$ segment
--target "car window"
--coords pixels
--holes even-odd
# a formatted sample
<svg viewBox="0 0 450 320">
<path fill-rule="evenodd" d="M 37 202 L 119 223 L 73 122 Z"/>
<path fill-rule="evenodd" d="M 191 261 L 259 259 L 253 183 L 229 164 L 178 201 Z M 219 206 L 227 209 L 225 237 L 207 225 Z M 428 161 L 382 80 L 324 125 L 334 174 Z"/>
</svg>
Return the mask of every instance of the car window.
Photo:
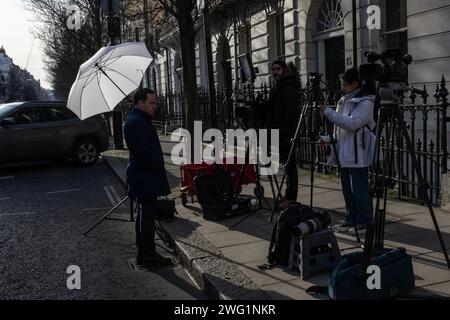
<svg viewBox="0 0 450 320">
<path fill-rule="evenodd" d="M 28 124 L 37 123 L 41 122 L 41 111 L 39 107 L 34 107 L 30 108 L 24 108 L 17 111 L 7 118 L 7 120 L 11 122 L 11 124 Z"/>
<path fill-rule="evenodd" d="M 73 112 L 66 108 L 58 107 L 45 107 L 47 108 L 43 108 L 43 120 L 44 122 L 55 121 L 62 121 L 72 119 L 76 117 L 76 116 Z"/>
<path fill-rule="evenodd" d="M 18 106 L 22 103 L 9 103 L 7 104 L 1 104 L 0 107 L 0 118 L 1 118 L 7 114 L 12 111 Z"/>
</svg>

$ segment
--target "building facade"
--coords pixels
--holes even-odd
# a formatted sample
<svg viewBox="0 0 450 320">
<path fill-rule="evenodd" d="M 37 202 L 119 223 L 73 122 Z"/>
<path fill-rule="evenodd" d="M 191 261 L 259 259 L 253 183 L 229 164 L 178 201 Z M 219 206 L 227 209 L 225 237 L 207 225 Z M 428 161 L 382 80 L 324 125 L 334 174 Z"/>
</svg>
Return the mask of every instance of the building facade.
<svg viewBox="0 0 450 320">
<path fill-rule="evenodd" d="M 34 100 L 48 100 L 49 98 L 48 91 L 41 87 L 40 80 L 36 80 L 27 70 L 23 70 L 18 66 L 14 64 L 12 59 L 7 55 L 5 50 L 2 46 L 0 49 L 0 103 L 4 103 L 17 101 Z"/>
<path fill-rule="evenodd" d="M 354 60 L 353 21 L 352 0 L 289 0 L 243 1 L 225 0 L 212 9 L 210 22 L 215 84 L 217 89 L 228 87 L 236 89 L 248 81 L 244 66 L 249 62 L 253 65 L 255 73 L 254 85 L 270 83 L 270 65 L 273 60 L 281 58 L 288 62 L 293 61 L 305 84 L 309 72 L 318 72 L 323 74 L 323 80 L 331 85 L 335 84 L 338 75 L 355 64 Z M 446 79 L 450 79 L 450 22 L 448 18 L 450 11 L 450 0 L 433 0 L 429 1 L 409 0 L 356 0 L 356 13 L 357 57 L 356 66 L 367 62 L 364 52 L 369 51 L 381 52 L 387 49 L 399 49 L 402 54 L 410 53 L 414 59 L 409 68 L 408 80 L 410 84 L 419 85 L 437 83 L 443 74 Z M 153 86 L 160 92 L 182 90 L 182 66 L 176 32 L 169 33 L 163 32 L 164 36 L 159 38 L 160 49 L 155 52 L 155 60 L 150 72 Z M 205 43 L 202 32 L 197 32 L 196 52 L 197 82 L 199 88 L 206 89 L 208 84 Z M 374 9 L 374 5 L 380 8 L 379 17 Z"/>
</svg>

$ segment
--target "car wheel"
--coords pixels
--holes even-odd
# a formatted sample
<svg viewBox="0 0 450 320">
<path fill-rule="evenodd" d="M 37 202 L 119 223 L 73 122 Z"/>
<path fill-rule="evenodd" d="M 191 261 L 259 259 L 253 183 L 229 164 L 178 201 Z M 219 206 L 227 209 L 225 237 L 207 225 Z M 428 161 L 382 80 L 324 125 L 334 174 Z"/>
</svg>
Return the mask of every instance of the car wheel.
<svg viewBox="0 0 450 320">
<path fill-rule="evenodd" d="M 79 141 L 76 145 L 74 152 L 74 159 L 77 164 L 81 166 L 90 166 L 96 163 L 97 159 L 98 161 L 99 153 L 97 143 L 92 139 L 86 139 Z"/>
</svg>

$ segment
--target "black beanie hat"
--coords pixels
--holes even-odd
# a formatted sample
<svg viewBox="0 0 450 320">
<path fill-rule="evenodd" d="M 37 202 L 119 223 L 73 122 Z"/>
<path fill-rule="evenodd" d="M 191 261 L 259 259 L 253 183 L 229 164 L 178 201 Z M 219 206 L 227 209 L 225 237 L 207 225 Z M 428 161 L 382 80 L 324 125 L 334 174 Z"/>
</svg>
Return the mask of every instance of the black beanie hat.
<svg viewBox="0 0 450 320">
<path fill-rule="evenodd" d="M 352 69 L 348 69 L 341 77 L 341 79 L 350 84 L 354 82 L 359 82 L 357 83 L 361 84 L 361 82 L 358 69 L 354 68 L 350 68 Z"/>
<path fill-rule="evenodd" d="M 281 60 L 276 60 L 272 63 L 272 67 L 275 63 L 276 64 L 280 66 L 284 69 L 287 69 L 287 65 L 285 61 Z"/>
</svg>

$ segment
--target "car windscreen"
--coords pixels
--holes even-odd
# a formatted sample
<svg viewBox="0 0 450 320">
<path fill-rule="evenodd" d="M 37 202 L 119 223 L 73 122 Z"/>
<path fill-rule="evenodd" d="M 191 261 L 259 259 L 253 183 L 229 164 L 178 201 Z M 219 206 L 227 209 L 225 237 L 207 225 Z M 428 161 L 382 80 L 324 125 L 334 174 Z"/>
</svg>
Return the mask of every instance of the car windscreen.
<svg viewBox="0 0 450 320">
<path fill-rule="evenodd" d="M 10 103 L 6 104 L 1 104 L 0 107 L 0 119 L 21 104 L 22 103 Z"/>
</svg>

